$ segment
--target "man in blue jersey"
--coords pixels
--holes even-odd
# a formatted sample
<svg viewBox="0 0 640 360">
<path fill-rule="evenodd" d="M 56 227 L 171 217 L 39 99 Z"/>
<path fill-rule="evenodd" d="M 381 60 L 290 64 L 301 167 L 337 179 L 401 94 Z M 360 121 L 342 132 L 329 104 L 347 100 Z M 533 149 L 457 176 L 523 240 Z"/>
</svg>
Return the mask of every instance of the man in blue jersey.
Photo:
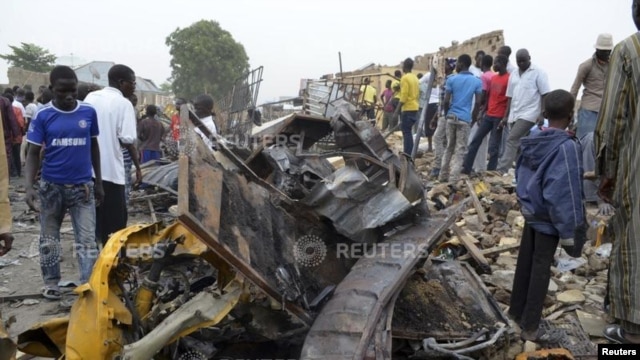
<svg viewBox="0 0 640 360">
<path fill-rule="evenodd" d="M 53 93 L 53 100 L 42 108 L 31 122 L 27 135 L 27 140 L 30 144 L 26 162 L 26 202 L 31 209 L 37 210 L 34 203 L 37 191 L 40 201 L 40 264 L 44 282 L 43 297 L 50 299 L 60 299 L 61 295 L 58 284 L 61 278 L 59 261 L 61 252 L 60 239 L 60 226 L 67 210 L 70 212 L 75 238 L 74 255 L 78 257 L 81 283 L 86 282 L 90 276 L 97 253 L 97 248 L 95 231 L 96 221 L 95 206 L 104 198 L 100 162 L 100 153 L 97 140 L 98 132 L 98 125 L 96 112 L 92 106 L 83 102 L 77 101 L 77 78 L 73 70 L 66 66 L 57 66 L 50 72 L 50 81 Z M 43 143 L 45 148 L 40 182 L 37 189 L 33 187 L 39 162 L 39 155 Z M 95 184 L 92 180 L 92 168 L 95 173 Z"/>
<path fill-rule="evenodd" d="M 447 146 L 444 153 L 438 181 L 445 182 L 450 181 L 455 184 L 459 179 L 462 169 L 464 157 L 466 153 L 471 121 L 477 118 L 479 106 L 482 102 L 482 82 L 469 71 L 472 61 L 468 54 L 461 54 L 456 61 L 457 75 L 447 78 L 445 85 L 445 95 L 443 106 L 446 116 L 446 130 Z M 474 95 L 477 100 L 473 106 Z"/>
</svg>

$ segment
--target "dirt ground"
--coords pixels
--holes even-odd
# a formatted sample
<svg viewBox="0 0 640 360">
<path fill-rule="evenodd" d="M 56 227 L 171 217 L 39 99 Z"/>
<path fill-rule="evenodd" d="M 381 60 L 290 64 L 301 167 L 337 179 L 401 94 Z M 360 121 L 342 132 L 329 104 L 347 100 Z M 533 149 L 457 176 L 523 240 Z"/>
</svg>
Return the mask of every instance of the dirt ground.
<svg viewBox="0 0 640 360">
<path fill-rule="evenodd" d="M 35 324 L 56 317 L 68 316 L 69 309 L 76 297 L 72 291 L 74 284 L 62 289 L 65 291 L 62 301 L 52 301 L 44 298 L 40 295 L 43 284 L 39 265 L 38 246 L 40 226 L 37 213 L 29 211 L 24 199 L 24 178 L 10 178 L 10 191 L 9 189 L 13 219 L 13 234 L 15 238 L 12 250 L 6 255 L 0 258 L 0 311 L 2 319 L 8 326 L 9 334 L 13 337 L 26 330 Z M 78 282 L 79 278 L 78 265 L 72 250 L 73 240 L 73 231 L 69 215 L 66 215 L 62 224 L 61 229 L 62 258 L 61 267 L 62 281 L 73 282 Z M 150 216 L 140 211 L 133 211 L 129 217 L 129 225 L 140 223 L 150 222 Z"/>
</svg>

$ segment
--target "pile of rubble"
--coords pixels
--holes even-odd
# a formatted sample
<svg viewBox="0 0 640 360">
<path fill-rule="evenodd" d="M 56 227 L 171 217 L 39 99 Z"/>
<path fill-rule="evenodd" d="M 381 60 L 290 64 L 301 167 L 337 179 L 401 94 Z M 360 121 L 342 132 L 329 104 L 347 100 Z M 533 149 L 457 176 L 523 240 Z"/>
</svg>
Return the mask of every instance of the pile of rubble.
<svg viewBox="0 0 640 360">
<path fill-rule="evenodd" d="M 421 174 L 430 188 L 427 194 L 431 206 L 437 208 L 453 203 L 468 196 L 477 198 L 476 206 L 463 213 L 460 219 L 444 237 L 434 255 L 444 259 L 470 261 L 502 309 L 506 312 L 510 298 L 520 239 L 525 220 L 521 215 L 511 175 L 503 176 L 497 173 L 487 172 L 482 177 L 453 184 L 443 184 L 430 182 L 428 175 L 433 154 L 425 153 L 416 162 L 417 171 Z M 602 331 L 609 319 L 604 309 L 611 244 L 606 238 L 605 228 L 608 218 L 599 215 L 596 204 L 587 207 L 587 214 L 590 225 L 587 242 L 581 258 L 571 258 L 558 247 L 543 314 L 549 325 L 564 329 L 571 338 L 562 346 L 572 350 L 574 356 L 595 356 L 597 343 L 604 342 Z"/>
<path fill-rule="evenodd" d="M 172 243 L 184 252 L 199 257 L 206 271 L 198 278 L 163 277 L 156 283 L 168 282 L 167 291 L 145 310 L 150 314 L 169 308 L 152 324 L 144 317 L 124 350 L 142 354 L 164 323 L 175 325 L 174 316 L 189 316 L 187 306 L 205 307 L 229 297 L 229 304 L 237 302 L 244 287 L 224 278 L 234 272 L 253 284 L 252 301 L 214 315 L 224 322 L 202 328 L 174 344 L 154 343 L 161 352 L 192 350 L 218 356 L 216 348 L 255 347 L 268 342 L 277 349 L 286 349 L 305 358 L 324 358 L 332 351 L 354 352 L 353 358 L 374 356 L 389 350 L 398 358 L 428 359 L 446 357 L 513 358 L 524 350 L 516 335 L 517 327 L 506 318 L 523 221 L 510 177 L 491 173 L 455 184 L 437 184 L 427 178 L 434 155 L 426 152 L 413 163 L 397 151 L 398 135 L 390 136 L 391 149 L 371 126 L 351 119 L 346 114 L 332 120 L 295 115 L 282 124 L 276 134 L 303 139 L 295 146 L 264 145 L 242 159 L 221 143 L 216 152 L 175 162 L 156 162 L 144 170 L 148 185 L 131 196 L 132 219 L 150 223 L 165 219 L 174 224 L 162 229 L 151 224 L 132 229 L 120 240 Z M 560 345 L 576 358 L 592 356 L 607 318 L 603 310 L 610 246 L 601 235 L 605 219 L 596 216 L 597 209 L 589 209 L 590 239 L 581 258 L 573 259 L 558 250 L 544 310 L 545 325 L 564 329 L 567 335 Z M 411 245 L 427 242 L 430 256 L 419 259 L 376 256 L 353 259 L 340 258 L 331 247 L 340 244 L 389 245 Z M 110 291 L 118 292 L 116 278 L 127 271 L 135 278 L 135 262 L 116 258 L 117 251 L 106 252 L 111 262 L 102 266 L 128 265 L 113 273 Z M 37 221 L 33 212 L 17 212 L 15 220 L 37 237 Z M 38 307 L 46 304 L 27 303 L 17 294 L 5 299 L 10 314 L 18 316 L 13 305 Z M 313 146 L 332 135 L 334 148 L 314 153 Z M 135 330 L 135 324 L 118 323 L 118 332 Z M 310 250 L 321 249 L 325 245 L 320 262 Z M 16 186 L 12 200 L 21 203 L 21 194 Z M 38 277 L 36 261 L 30 261 L 30 271 Z M 199 274 L 192 268 L 172 271 Z M 18 254 L 38 248 L 22 246 Z M 327 160 L 338 154 L 342 162 Z M 114 340 L 110 346 L 121 351 Z M 199 339 L 209 339 L 206 347 Z M 126 294 L 141 290 L 133 287 Z M 212 297 L 205 303 L 198 298 Z"/>
<path fill-rule="evenodd" d="M 434 153 L 424 152 L 415 161 L 416 173 L 420 175 L 426 188 L 426 198 L 431 212 L 435 213 L 470 198 L 472 206 L 461 214 L 456 223 L 437 241 L 438 245 L 432 254 L 433 259 L 462 261 L 470 263 L 502 311 L 507 312 L 524 218 L 521 216 L 511 177 L 489 172 L 482 177 L 451 184 L 432 182 L 428 176 Z M 603 238 L 603 229 L 607 219 L 597 215 L 597 207 L 588 208 L 588 215 L 591 226 L 589 238 L 581 258 L 571 258 L 558 249 L 545 304 L 544 316 L 553 326 L 563 328 L 570 335 L 563 346 L 572 350 L 575 356 L 595 355 L 595 344 L 602 341 L 601 331 L 608 319 L 603 307 L 607 280 L 608 256 L 612 245 Z M 440 299 L 443 304 L 456 299 L 445 300 L 445 295 L 435 282 L 426 281 L 420 284 L 411 281 L 405 290 L 423 299 Z M 403 302 L 396 304 L 396 316 L 394 326 L 402 322 Z M 388 140 L 392 147 L 399 148 L 399 135 L 392 134 Z M 520 343 L 516 342 L 510 350 L 510 356 L 523 351 Z M 419 313 L 412 312 L 407 317 L 421 322 Z M 474 319 L 461 318 L 460 323 L 470 326 Z M 446 316 L 448 327 L 453 321 L 453 316 Z M 445 315 L 454 313 L 440 307 Z M 424 313 L 433 316 L 433 311 Z M 458 295 L 457 301 L 464 300 Z"/>
</svg>

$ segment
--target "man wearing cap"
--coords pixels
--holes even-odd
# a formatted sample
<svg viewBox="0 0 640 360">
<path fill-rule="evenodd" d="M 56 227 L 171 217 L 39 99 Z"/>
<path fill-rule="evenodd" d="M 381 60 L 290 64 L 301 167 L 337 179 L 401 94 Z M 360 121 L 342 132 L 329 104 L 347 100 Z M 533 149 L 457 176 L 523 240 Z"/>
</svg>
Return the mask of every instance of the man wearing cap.
<svg viewBox="0 0 640 360">
<path fill-rule="evenodd" d="M 576 134 L 582 146 L 583 154 L 583 167 L 585 173 L 592 173 L 595 169 L 594 132 L 599 111 L 602 100 L 609 63 L 610 54 L 613 47 L 613 40 L 610 34 L 603 33 L 598 36 L 594 46 L 595 52 L 591 58 L 580 64 L 577 75 L 570 92 L 576 99 L 580 87 L 584 87 L 579 109 L 577 115 L 577 129 Z M 586 202 L 598 202 L 600 215 L 611 215 L 614 207 L 598 198 L 597 192 L 600 181 L 592 179 L 585 179 L 582 184 Z"/>
<path fill-rule="evenodd" d="M 585 135 L 594 131 L 598 114 L 602 100 L 605 83 L 605 79 L 608 69 L 609 59 L 613 45 L 612 35 L 604 33 L 599 35 L 594 46 L 596 50 L 592 57 L 579 65 L 578 71 L 570 92 L 577 99 L 579 88 L 584 87 L 578 113 L 577 131 L 576 136 L 580 139 Z"/>
</svg>

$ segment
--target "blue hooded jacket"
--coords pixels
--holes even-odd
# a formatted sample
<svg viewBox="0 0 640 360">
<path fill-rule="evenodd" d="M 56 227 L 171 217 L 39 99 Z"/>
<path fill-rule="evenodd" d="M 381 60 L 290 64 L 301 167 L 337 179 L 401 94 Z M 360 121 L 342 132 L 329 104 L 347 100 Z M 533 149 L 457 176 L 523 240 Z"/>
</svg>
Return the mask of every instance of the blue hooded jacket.
<svg viewBox="0 0 640 360">
<path fill-rule="evenodd" d="M 537 231 L 548 235 L 557 236 L 561 239 L 573 239 L 575 230 L 585 224 L 585 211 L 583 201 L 583 182 L 582 153 L 579 142 L 565 131 L 552 128 L 521 138 L 521 153 L 516 166 L 516 178 L 517 182 L 516 191 L 521 207 L 521 211 L 528 224 Z"/>
</svg>

